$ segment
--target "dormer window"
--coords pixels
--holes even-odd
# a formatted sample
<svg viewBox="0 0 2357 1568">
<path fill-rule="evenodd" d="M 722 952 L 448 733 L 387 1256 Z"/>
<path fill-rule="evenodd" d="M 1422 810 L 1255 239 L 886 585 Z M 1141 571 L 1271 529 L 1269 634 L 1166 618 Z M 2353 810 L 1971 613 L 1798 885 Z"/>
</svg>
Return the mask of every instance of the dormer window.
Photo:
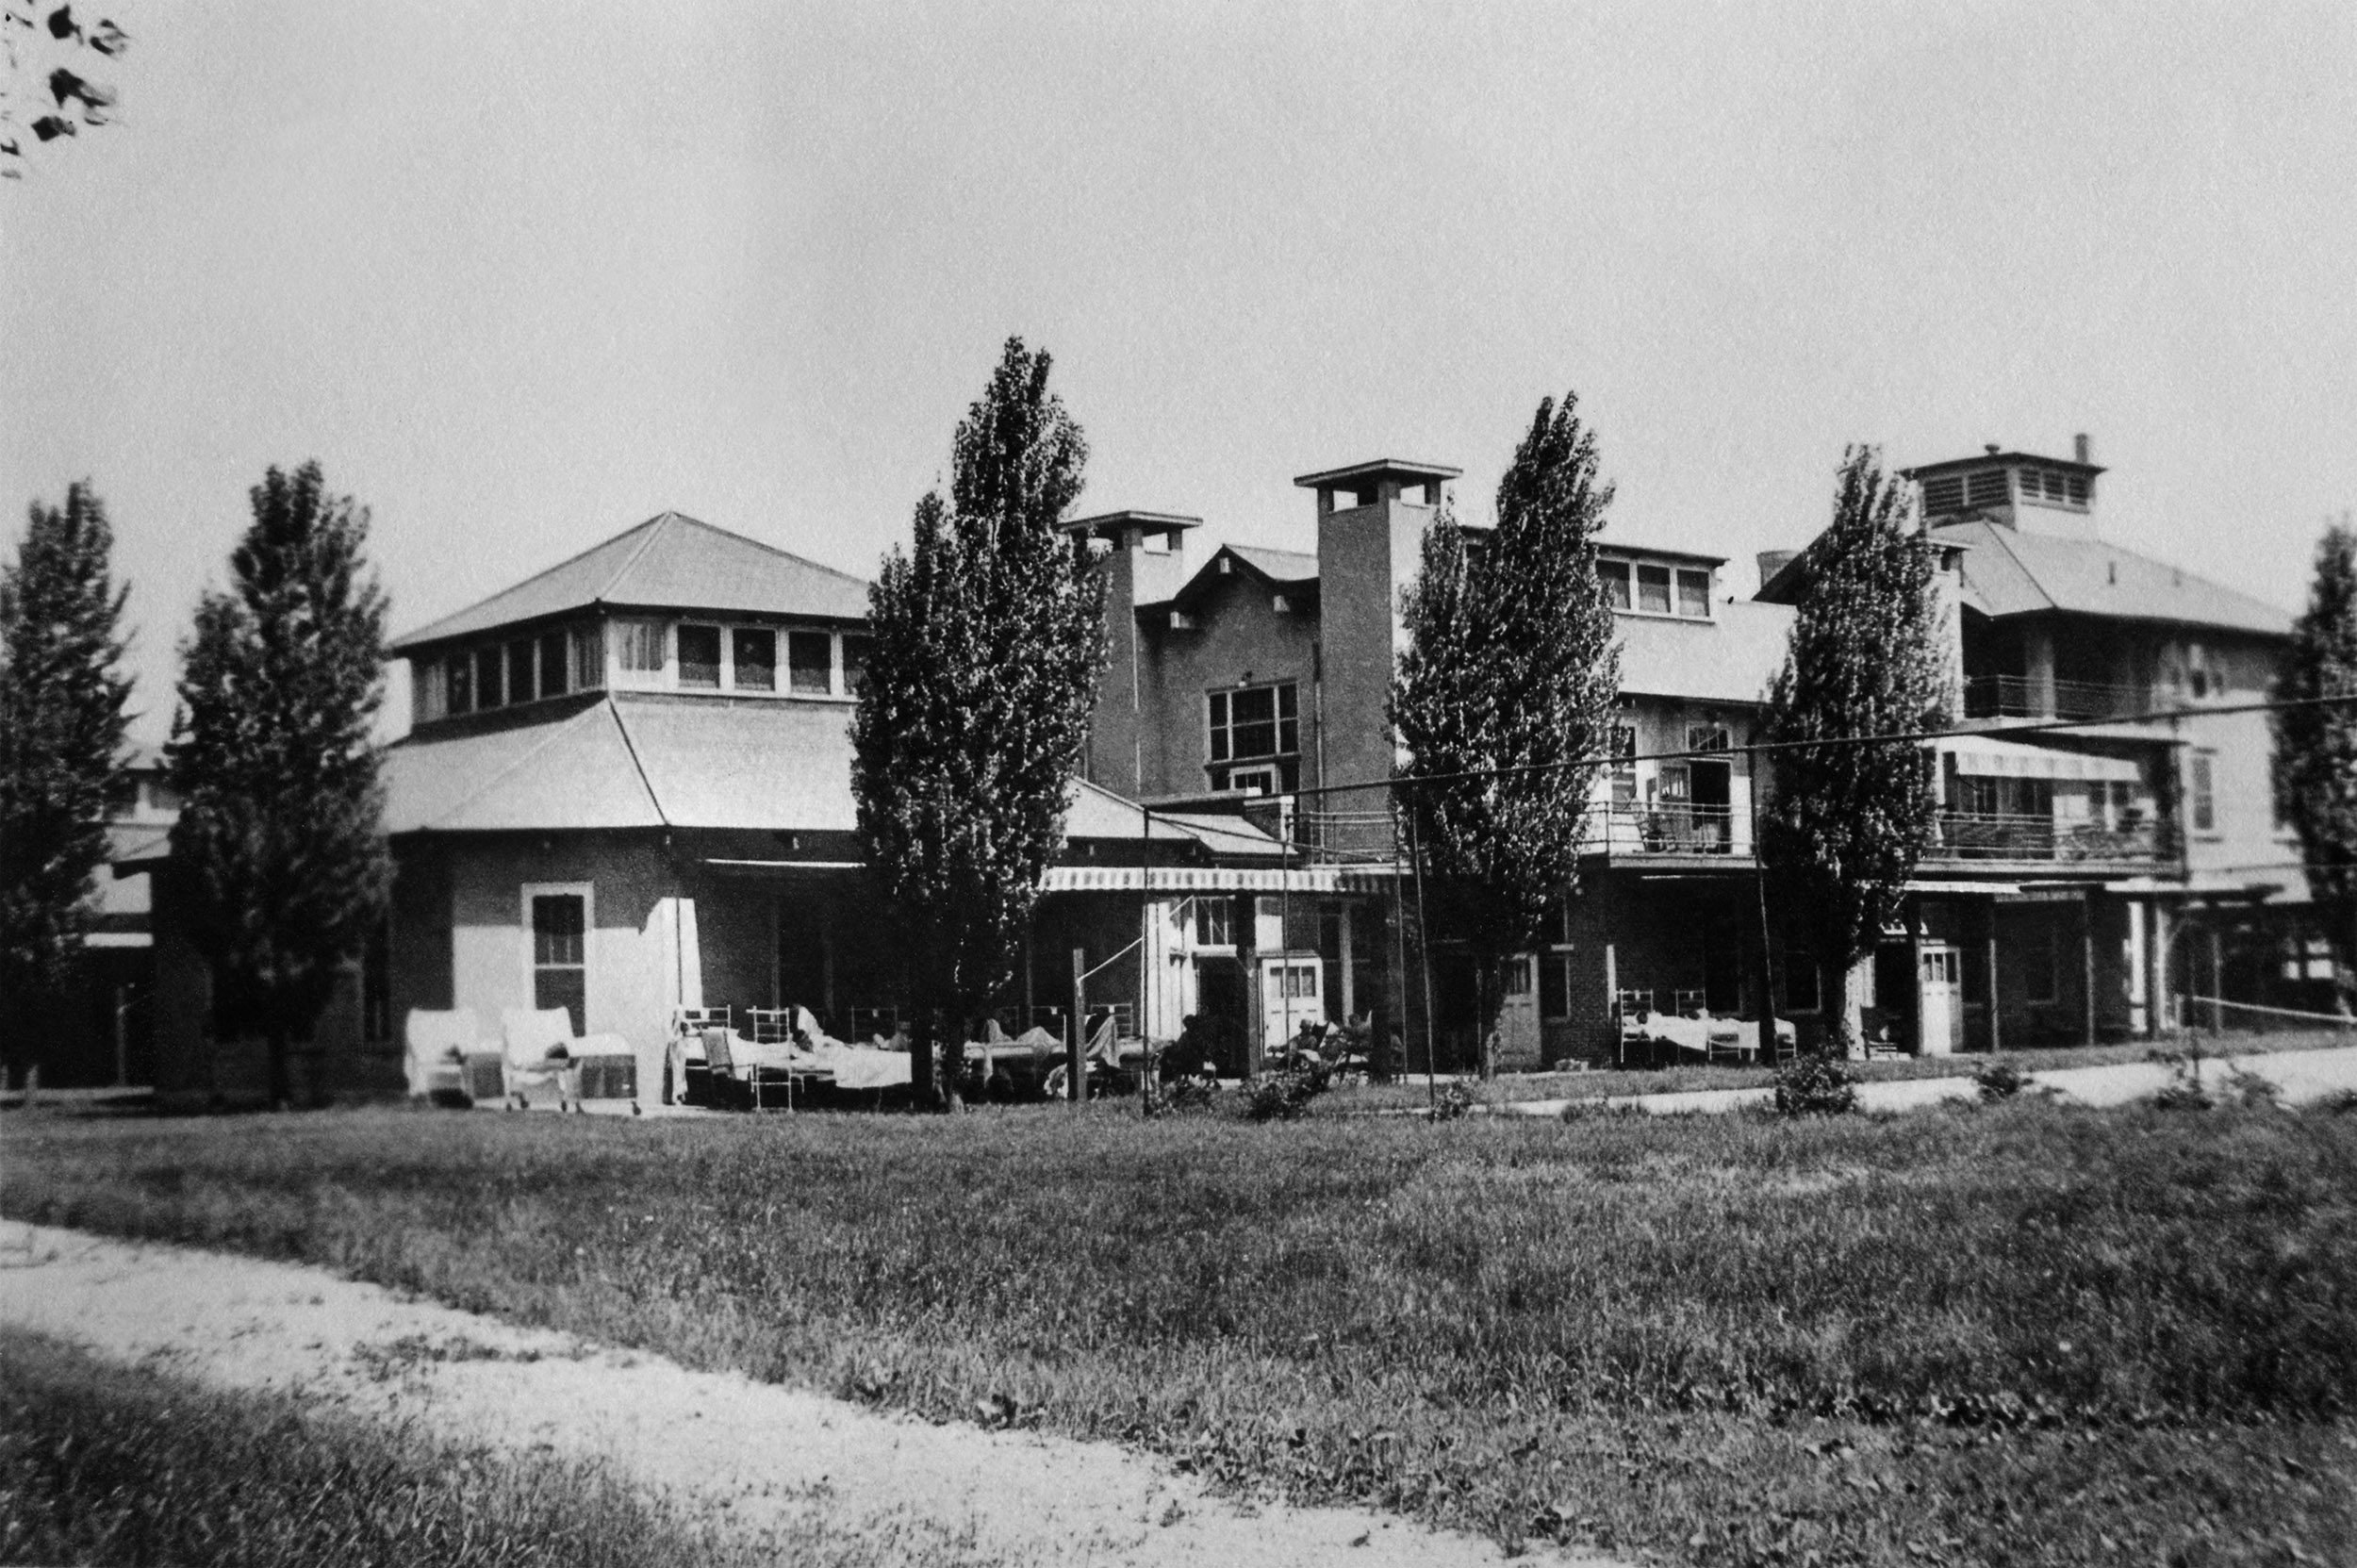
<svg viewBox="0 0 2357 1568">
<path fill-rule="evenodd" d="M 1597 562 L 1597 573 L 1607 602 L 1616 612 L 1708 619 L 1713 578 L 1710 569 L 1605 557 Z"/>
<path fill-rule="evenodd" d="M 679 666 L 679 685 L 684 689 L 717 690 L 721 684 L 720 652 L 720 630 L 717 626 L 684 624 L 677 628 Z"/>
<path fill-rule="evenodd" d="M 788 635 L 789 668 L 789 689 L 797 695 L 828 695 L 832 689 L 832 636 L 827 633 L 798 632 Z"/>
<path fill-rule="evenodd" d="M 768 692 L 776 689 L 777 635 L 770 629 L 738 628 L 733 632 L 733 687 L 737 690 Z"/>
<path fill-rule="evenodd" d="M 647 685 L 658 684 L 667 668 L 667 627 L 663 622 L 649 620 L 622 620 L 615 623 L 618 668 L 633 684 Z"/>
<path fill-rule="evenodd" d="M 1636 568 L 1638 609 L 1647 613 L 1669 615 L 1672 610 L 1672 572 L 1667 567 L 1640 565 Z"/>
</svg>

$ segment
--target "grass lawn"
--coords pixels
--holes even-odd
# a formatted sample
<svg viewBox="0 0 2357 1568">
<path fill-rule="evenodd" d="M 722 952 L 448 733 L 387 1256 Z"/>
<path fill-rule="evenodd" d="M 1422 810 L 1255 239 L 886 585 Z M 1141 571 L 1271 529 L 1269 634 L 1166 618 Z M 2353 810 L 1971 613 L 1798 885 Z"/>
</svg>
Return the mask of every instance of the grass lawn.
<svg viewBox="0 0 2357 1568">
<path fill-rule="evenodd" d="M 40 1336 L 0 1328 L 0 1562 L 239 1564 L 242 1568 L 428 1562 L 468 1568 L 745 1568 L 780 1561 L 868 1568 L 912 1560 L 898 1550 L 888 1558 L 816 1524 L 773 1532 L 723 1531 L 631 1488 L 599 1466 L 552 1465 L 374 1426 L 286 1395 L 237 1395 L 206 1388 L 154 1366 L 117 1366 Z M 914 1560 L 933 1568 L 969 1560 L 946 1549 Z"/>
<path fill-rule="evenodd" d="M 1478 1099 L 1493 1103 L 1542 1099 L 1615 1098 L 1663 1093 L 1765 1087 L 1772 1082 L 1772 1067 L 1687 1065 L 1655 1069 L 1596 1070 L 1504 1075 L 1487 1083 L 1467 1080 L 1464 1087 Z M 1849 1064 L 1863 1082 L 1970 1076 L 1999 1058 L 2026 1072 L 2150 1061 L 2156 1049 L 2151 1041 L 2069 1047 L 2041 1047 L 2003 1051 L 2001 1058 L 1983 1052 L 1943 1057 L 1904 1057 Z M 2316 1031 L 2262 1034 L 2187 1034 L 2182 1038 L 2208 1054 L 2237 1055 L 2259 1052 L 2344 1048 L 2357 1044 L 2357 1032 Z M 1424 1078 L 1415 1076 L 1393 1083 L 1360 1085 L 1331 1091 L 1323 1108 L 1331 1114 L 1424 1107 L 1429 1095 Z"/>
<path fill-rule="evenodd" d="M 1697 1562 L 2251 1563 L 2329 1560 L 2357 1528 L 2357 1116 L 2256 1110 L 2106 1112 L 2019 1103 L 1790 1124 L 1766 1118 L 1312 1119 L 1293 1126 L 1030 1108 L 946 1118 L 851 1116 L 637 1122 L 388 1110 L 177 1122 L 11 1121 L 1 1206 L 10 1216 L 309 1260 L 468 1307 L 948 1418 L 1010 1420 L 1141 1444 L 1234 1485 L 1308 1499 L 1360 1498 L 1522 1543 L 1552 1538 Z"/>
</svg>

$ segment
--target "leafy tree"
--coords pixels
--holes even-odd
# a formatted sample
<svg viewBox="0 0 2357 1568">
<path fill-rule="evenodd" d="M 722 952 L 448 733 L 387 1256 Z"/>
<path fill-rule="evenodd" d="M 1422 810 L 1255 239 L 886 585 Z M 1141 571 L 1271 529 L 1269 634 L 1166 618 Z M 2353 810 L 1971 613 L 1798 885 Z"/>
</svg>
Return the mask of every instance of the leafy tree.
<svg viewBox="0 0 2357 1568">
<path fill-rule="evenodd" d="M 956 431 L 950 502 L 930 493 L 917 504 L 912 551 L 893 551 L 871 592 L 871 649 L 853 728 L 853 784 L 863 852 L 902 937 L 917 1054 L 938 1053 L 937 1086 L 955 1109 L 965 1023 L 983 1012 L 1009 981 L 1043 874 L 1063 847 L 1063 824 L 1107 652 L 1101 585 L 1081 550 L 1057 525 L 1081 489 L 1086 440 L 1048 385 L 1050 356 L 1011 338 L 987 388 Z"/>
<path fill-rule="evenodd" d="M 332 994 L 342 963 L 357 953 L 385 902 L 391 867 L 380 828 L 379 758 L 369 733 L 383 694 L 382 644 L 386 600 L 363 556 L 369 517 L 350 498 L 328 494 L 315 461 L 289 475 L 273 467 L 251 494 L 253 522 L 231 556 L 232 587 L 204 594 L 187 645 L 170 766 L 185 804 L 173 833 L 173 872 L 196 942 L 213 969 L 215 1031 L 223 1037 L 258 1033 L 268 1042 L 272 1101 L 290 1100 L 289 1043 L 306 1034 Z"/>
<path fill-rule="evenodd" d="M 12 1067 L 27 1047 L 43 1007 L 66 990 L 84 947 L 92 876 L 107 856 L 106 821 L 109 799 L 123 781 L 122 749 L 130 683 L 118 669 L 125 645 L 118 629 L 127 592 L 110 578 L 111 532 L 102 503 L 87 483 L 74 483 L 61 508 L 34 503 L 16 561 L 0 573 L 0 1058 Z"/>
<path fill-rule="evenodd" d="M 1904 483 L 1885 473 L 1873 448 L 1850 447 L 1840 472 L 1833 521 L 1806 552 L 1805 581 L 1785 664 L 1772 685 L 1763 737 L 1776 743 L 1838 742 L 1779 751 L 1772 757 L 1772 789 L 1761 824 L 1761 851 L 1789 928 L 1803 934 L 1839 1001 L 1832 1042 L 1849 1053 L 1863 1049 L 1857 964 L 1872 952 L 1882 926 L 1900 912 L 1904 888 L 1934 832 L 1937 802 L 1927 755 L 1920 743 L 1838 744 L 1940 727 L 1952 700 L 1940 641 L 1948 634 L 1934 586 L 1935 563 L 1928 540 L 1914 524 L 1912 501 Z"/>
<path fill-rule="evenodd" d="M 2357 693 L 2357 538 L 2346 520 L 2329 527 L 2318 545 L 2309 607 L 2295 624 L 2291 646 L 2280 668 L 2274 693 L 2277 701 L 2300 704 L 2274 712 L 2273 785 L 2279 811 L 2299 838 L 2312 894 L 2321 909 L 2330 912 L 2329 928 L 2341 961 L 2342 985 L 2357 1000 L 2357 704 L 2316 700 Z"/>
<path fill-rule="evenodd" d="M 1409 641 L 1393 682 L 1390 716 L 1405 753 L 1400 792 L 1430 857 L 1449 927 L 1466 937 L 1475 956 L 1480 1011 L 1486 1025 L 1502 1004 L 1501 970 L 1507 959 L 1541 942 L 1549 915 L 1574 890 L 1583 826 L 1608 738 L 1620 675 L 1612 612 L 1598 580 L 1593 541 L 1613 493 L 1598 480 L 1595 437 L 1577 419 L 1575 397 L 1567 391 L 1560 404 L 1543 399 L 1497 490 L 1497 527 L 1474 547 L 1444 506 L 1425 536 L 1418 577 L 1402 597 Z"/>
<path fill-rule="evenodd" d="M 117 94 L 109 88 L 88 79 L 82 73 L 98 68 L 92 60 L 119 58 L 128 46 L 128 36 L 111 18 L 76 16 L 71 3 L 34 4 L 22 0 L 0 0 L 0 178 L 21 178 L 25 160 L 27 133 L 36 146 L 76 135 L 81 127 L 110 124 Z"/>
</svg>

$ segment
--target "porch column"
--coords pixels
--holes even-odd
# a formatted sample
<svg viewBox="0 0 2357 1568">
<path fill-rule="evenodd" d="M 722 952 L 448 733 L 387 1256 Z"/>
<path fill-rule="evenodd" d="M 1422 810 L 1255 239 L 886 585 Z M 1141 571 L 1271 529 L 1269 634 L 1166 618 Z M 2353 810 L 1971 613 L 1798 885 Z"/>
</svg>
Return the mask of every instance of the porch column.
<svg viewBox="0 0 2357 1568">
<path fill-rule="evenodd" d="M 2147 905 L 2144 900 L 2131 900 L 2125 904 L 2128 926 L 2123 951 L 2128 965 L 2129 1028 L 2133 1036 L 2144 1036 L 2151 1032 L 2151 988 L 2148 963 Z"/>
<path fill-rule="evenodd" d="M 1992 897 L 1986 903 L 1986 1006 L 1987 1046 L 1992 1055 L 2002 1050 L 2002 1041 L 1997 927 L 1998 923 L 1998 904 Z"/>
<path fill-rule="evenodd" d="M 1356 1017 L 1356 975 L 1354 958 L 1353 906 L 1349 900 L 1341 900 L 1339 912 L 1339 960 L 1341 1016 L 1345 1023 Z"/>
<path fill-rule="evenodd" d="M 2095 900 L 2090 893 L 2082 899 L 2083 958 L 2084 962 L 2083 989 L 2085 1043 L 2092 1047 L 2098 1041 L 2098 1024 L 2096 989 L 2097 974 L 2095 933 Z"/>
</svg>

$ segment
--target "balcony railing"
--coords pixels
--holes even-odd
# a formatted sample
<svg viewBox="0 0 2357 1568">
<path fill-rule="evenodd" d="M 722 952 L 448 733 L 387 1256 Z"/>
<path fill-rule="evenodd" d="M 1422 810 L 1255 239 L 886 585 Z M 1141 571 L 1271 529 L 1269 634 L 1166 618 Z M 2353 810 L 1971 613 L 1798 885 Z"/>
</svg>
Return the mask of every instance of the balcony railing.
<svg viewBox="0 0 2357 1568">
<path fill-rule="evenodd" d="M 1679 802 L 1653 803 L 1614 801 L 1607 817 L 1606 849 L 1612 854 L 1749 855 L 1752 851 L 1748 821 L 1738 819 L 1732 806 Z"/>
<path fill-rule="evenodd" d="M 2141 686 L 2062 680 L 2039 681 L 2014 675 L 1991 675 L 1970 678 L 1965 683 L 1965 711 L 1968 718 L 2048 718 L 2075 720 L 2096 720 L 2142 713 L 2154 706 L 2151 690 Z"/>
<path fill-rule="evenodd" d="M 1926 851 L 1926 860 L 1955 862 L 2037 862 L 2118 866 L 2149 865 L 2171 859 L 2177 850 L 2172 826 L 2153 819 L 2109 825 L 2061 820 L 2048 816 L 1945 812 L 1939 813 L 1936 841 Z"/>
</svg>

